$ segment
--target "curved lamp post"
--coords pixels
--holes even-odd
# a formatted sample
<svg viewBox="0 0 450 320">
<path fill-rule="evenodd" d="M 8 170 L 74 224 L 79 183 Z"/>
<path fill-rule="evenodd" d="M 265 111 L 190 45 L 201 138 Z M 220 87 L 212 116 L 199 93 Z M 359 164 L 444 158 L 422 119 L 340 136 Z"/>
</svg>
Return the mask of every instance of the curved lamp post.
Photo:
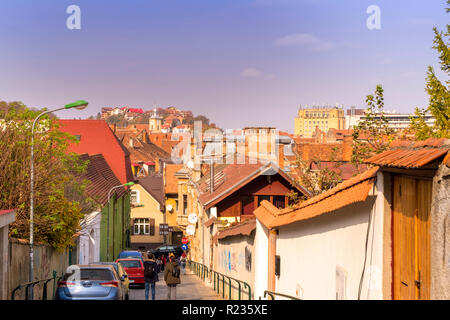
<svg viewBox="0 0 450 320">
<path fill-rule="evenodd" d="M 33 248 L 34 244 L 34 134 L 35 126 L 38 121 L 43 115 L 62 110 L 66 109 L 70 109 L 74 108 L 78 110 L 82 110 L 86 108 L 88 104 L 88 102 L 84 100 L 80 100 L 73 103 L 65 105 L 65 106 L 57 109 L 45 111 L 39 114 L 35 119 L 32 125 L 31 146 L 31 168 L 30 195 L 30 251 L 29 280 L 31 283 L 34 279 L 34 275 L 33 271 L 34 265 L 33 261 L 34 257 L 34 252 Z M 30 286 L 29 296 L 33 299 L 33 286 Z"/>
<path fill-rule="evenodd" d="M 110 199 L 111 193 L 114 189 L 127 186 L 131 186 L 135 184 L 134 182 L 129 182 L 124 184 L 112 187 L 109 191 L 108 196 L 108 206 L 107 225 L 107 249 L 107 260 L 108 262 L 110 258 L 109 241 L 109 225 L 110 207 Z M 113 221 L 114 223 L 114 220 Z"/>
</svg>

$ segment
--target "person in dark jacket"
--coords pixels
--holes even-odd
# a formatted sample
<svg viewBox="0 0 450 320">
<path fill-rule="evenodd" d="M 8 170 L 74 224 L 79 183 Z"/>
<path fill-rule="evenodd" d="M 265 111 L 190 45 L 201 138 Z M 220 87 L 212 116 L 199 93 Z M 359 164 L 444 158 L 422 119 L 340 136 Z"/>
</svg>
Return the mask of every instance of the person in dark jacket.
<svg viewBox="0 0 450 320">
<path fill-rule="evenodd" d="M 180 278 L 180 268 L 178 263 L 173 253 L 169 253 L 169 261 L 166 266 L 164 275 L 164 279 L 168 287 L 168 299 L 171 300 L 171 299 L 176 300 L 176 285 L 181 283 Z"/>
<path fill-rule="evenodd" d="M 158 277 L 158 267 L 155 260 L 155 256 L 151 253 L 148 254 L 144 253 L 144 269 L 145 291 L 145 299 L 149 301 L 149 290 L 151 286 L 152 298 L 152 300 L 155 300 L 155 283 L 159 280 Z"/>
</svg>

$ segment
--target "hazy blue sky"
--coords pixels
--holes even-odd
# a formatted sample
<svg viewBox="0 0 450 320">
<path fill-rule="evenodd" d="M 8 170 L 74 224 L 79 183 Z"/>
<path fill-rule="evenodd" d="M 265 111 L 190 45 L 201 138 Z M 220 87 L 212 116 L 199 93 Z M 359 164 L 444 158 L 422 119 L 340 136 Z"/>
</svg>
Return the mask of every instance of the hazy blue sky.
<svg viewBox="0 0 450 320">
<path fill-rule="evenodd" d="M 90 102 L 89 108 L 83 111 L 59 112 L 61 118 L 95 115 L 102 107 L 121 106 L 151 108 L 155 102 L 158 106 L 174 105 L 207 116 L 223 128 L 239 128 L 250 125 L 270 125 L 292 132 L 296 113 L 300 104 L 322 103 L 364 106 L 365 96 L 373 91 L 377 83 L 384 84 L 386 109 L 410 112 L 417 106 L 426 106 L 428 99 L 424 90 L 426 69 L 429 64 L 437 66 L 437 54 L 432 48 L 433 26 L 443 29 L 449 17 L 445 12 L 446 1 L 440 0 L 171 0 L 84 1 L 0 0 L 0 99 L 8 101 L 19 100 L 32 107 L 58 107 L 73 100 L 84 99 Z M 70 30 L 66 27 L 67 7 L 76 3 L 81 9 L 81 30 Z M 368 30 L 366 8 L 373 3 L 381 8 L 381 30 Z"/>
</svg>

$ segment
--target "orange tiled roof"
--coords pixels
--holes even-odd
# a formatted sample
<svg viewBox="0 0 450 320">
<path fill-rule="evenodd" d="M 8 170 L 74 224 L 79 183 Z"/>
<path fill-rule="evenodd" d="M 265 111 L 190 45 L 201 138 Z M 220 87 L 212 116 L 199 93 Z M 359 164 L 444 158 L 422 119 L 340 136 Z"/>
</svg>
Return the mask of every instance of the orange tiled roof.
<svg viewBox="0 0 450 320">
<path fill-rule="evenodd" d="M 164 179 L 165 183 L 164 190 L 166 194 L 177 194 L 178 192 L 178 180 L 175 176 L 175 173 L 183 168 L 183 164 L 166 164 L 165 171 L 165 175 Z"/>
<path fill-rule="evenodd" d="M 375 164 L 380 166 L 404 168 L 420 168 L 446 155 L 450 148 L 450 139 L 441 138 L 440 139 L 431 138 L 423 141 L 419 141 L 397 140 L 392 143 L 389 150 L 371 157 L 365 160 L 365 163 Z"/>
<path fill-rule="evenodd" d="M 339 184 L 335 187 L 298 205 L 293 208 L 288 208 L 279 210 L 269 202 L 265 200 L 261 202 L 261 206 L 257 208 L 254 212 L 256 216 L 266 227 L 271 228 L 277 227 L 312 218 L 334 211 L 354 203 L 365 201 L 374 183 L 379 167 L 373 167 L 367 171 L 346 181 Z"/>
<path fill-rule="evenodd" d="M 249 236 L 252 232 L 252 231 L 256 229 L 256 219 L 248 219 L 238 224 L 232 226 L 224 230 L 213 237 L 213 242 L 216 243 L 219 239 L 223 239 L 229 237 L 239 235 L 244 235 Z"/>
</svg>

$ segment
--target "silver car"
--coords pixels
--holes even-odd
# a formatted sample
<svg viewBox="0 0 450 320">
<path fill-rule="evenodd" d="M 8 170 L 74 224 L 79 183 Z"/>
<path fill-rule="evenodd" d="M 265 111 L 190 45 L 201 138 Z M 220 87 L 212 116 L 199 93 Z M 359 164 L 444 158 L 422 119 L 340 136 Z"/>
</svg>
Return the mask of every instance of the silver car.
<svg viewBox="0 0 450 320">
<path fill-rule="evenodd" d="M 59 282 L 55 296 L 55 300 L 125 300 L 126 294 L 121 283 L 125 278 L 121 279 L 112 265 L 90 264 L 92 265 L 74 265 L 69 267 L 67 272 Z"/>
</svg>

